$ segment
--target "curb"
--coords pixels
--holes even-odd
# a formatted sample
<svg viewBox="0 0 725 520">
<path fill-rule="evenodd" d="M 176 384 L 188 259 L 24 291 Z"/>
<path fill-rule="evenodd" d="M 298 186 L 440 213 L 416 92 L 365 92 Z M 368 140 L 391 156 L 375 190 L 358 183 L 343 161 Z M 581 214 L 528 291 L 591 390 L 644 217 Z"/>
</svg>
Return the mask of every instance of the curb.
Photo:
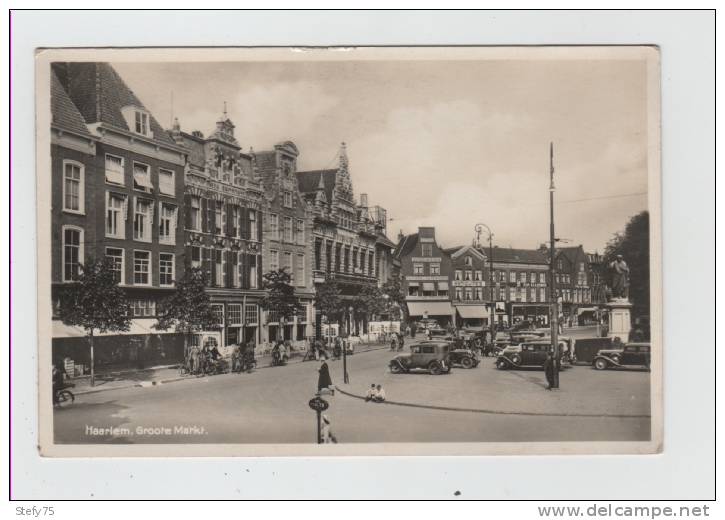
<svg viewBox="0 0 725 520">
<path fill-rule="evenodd" d="M 154 381 L 147 381 L 136 383 L 131 383 L 120 386 L 116 386 L 109 388 L 95 388 L 73 392 L 76 396 L 92 394 L 116 390 L 120 390 L 132 388 L 148 388 L 185 380 L 194 380 L 187 377 L 174 377 L 176 378 L 171 378 Z M 379 346 L 381 347 L 357 351 L 357 354 L 362 354 L 367 352 L 371 352 L 387 348 L 387 346 Z M 301 358 L 297 357 L 293 362 L 288 361 L 288 364 L 298 364 L 304 362 Z M 266 365 L 262 366 L 258 366 L 256 370 L 272 368 L 277 368 L 271 365 Z M 168 367 L 174 366 L 173 364 Z"/>
<path fill-rule="evenodd" d="M 510 411 L 470 408 L 450 407 L 434 405 L 428 405 L 415 403 L 399 402 L 386 400 L 375 404 L 380 405 L 389 405 L 445 411 L 464 412 L 485 414 L 502 415 L 533 416 L 554 417 L 576 417 L 599 418 L 635 418 L 639 419 L 652 417 L 648 414 L 634 414 L 630 415 L 624 414 L 593 414 L 532 412 Z M 356 399 L 365 400 L 363 396 L 347 392 L 336 385 L 336 390 L 342 394 Z"/>
</svg>

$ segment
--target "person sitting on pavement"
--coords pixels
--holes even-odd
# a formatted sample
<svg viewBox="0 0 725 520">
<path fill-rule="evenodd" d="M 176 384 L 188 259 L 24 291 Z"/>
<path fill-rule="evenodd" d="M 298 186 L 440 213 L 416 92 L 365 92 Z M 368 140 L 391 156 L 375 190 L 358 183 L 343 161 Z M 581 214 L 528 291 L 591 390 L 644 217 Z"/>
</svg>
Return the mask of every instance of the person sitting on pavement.
<svg viewBox="0 0 725 520">
<path fill-rule="evenodd" d="M 376 387 L 375 383 L 372 383 L 370 388 L 368 390 L 365 397 L 365 401 L 367 402 L 372 401 L 376 394 Z"/>
<path fill-rule="evenodd" d="M 376 387 L 375 392 L 372 398 L 373 402 L 381 402 L 385 401 L 386 397 L 385 391 L 384 390 L 380 384 L 379 383 Z"/>
</svg>

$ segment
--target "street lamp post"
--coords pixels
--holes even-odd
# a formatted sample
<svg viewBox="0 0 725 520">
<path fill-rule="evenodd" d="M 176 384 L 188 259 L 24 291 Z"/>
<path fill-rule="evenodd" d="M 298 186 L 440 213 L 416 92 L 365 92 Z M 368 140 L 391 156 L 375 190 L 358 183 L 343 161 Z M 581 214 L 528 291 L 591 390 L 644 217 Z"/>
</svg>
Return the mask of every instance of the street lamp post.
<svg viewBox="0 0 725 520">
<path fill-rule="evenodd" d="M 549 190 L 550 194 L 550 278 L 551 282 L 550 286 L 551 312 L 551 337 L 553 346 L 554 368 L 552 388 L 559 388 L 559 371 L 560 357 L 558 337 L 558 314 L 559 308 L 556 284 L 555 247 L 554 206 L 554 193 L 555 189 L 554 180 L 553 151 L 553 141 L 550 145 L 550 186 Z"/>
<path fill-rule="evenodd" d="M 490 333 L 490 341 L 492 345 L 495 339 L 495 326 L 494 328 L 495 315 L 494 278 L 493 259 L 493 249 L 492 240 L 494 235 L 489 227 L 485 224 L 479 223 L 474 228 L 477 234 L 477 242 L 480 247 L 480 234 L 484 227 L 488 231 L 489 253 L 489 280 L 490 288 L 489 292 L 490 298 L 490 321 L 489 325 Z"/>
<path fill-rule="evenodd" d="M 347 369 L 346 355 L 347 351 L 347 344 L 343 342 L 342 346 L 343 354 L 343 380 L 345 384 L 349 384 L 349 377 Z M 347 340 L 349 343 L 350 339 L 352 326 L 353 317 L 353 313 L 354 309 L 351 305 L 348 309 L 350 315 L 350 328 L 348 334 Z"/>
</svg>

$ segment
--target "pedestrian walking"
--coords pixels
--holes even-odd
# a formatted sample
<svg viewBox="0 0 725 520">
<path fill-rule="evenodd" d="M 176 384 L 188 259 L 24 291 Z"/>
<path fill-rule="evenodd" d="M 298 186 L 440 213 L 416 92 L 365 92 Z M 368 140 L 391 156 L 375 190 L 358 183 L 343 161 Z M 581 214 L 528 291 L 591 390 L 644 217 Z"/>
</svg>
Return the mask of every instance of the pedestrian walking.
<svg viewBox="0 0 725 520">
<path fill-rule="evenodd" d="M 326 414 L 322 414 L 322 422 L 321 433 L 322 443 L 326 444 L 331 443 L 337 443 L 337 439 L 332 430 L 330 420 Z"/>
<path fill-rule="evenodd" d="M 398 351 L 403 350 L 405 341 L 404 338 L 404 334 L 400 333 L 399 336 Z"/>
<path fill-rule="evenodd" d="M 555 363 L 553 356 L 551 352 L 549 352 L 544 363 L 544 367 L 545 375 L 548 385 L 546 388 L 547 390 L 551 390 L 554 383 L 554 379 Z"/>
<path fill-rule="evenodd" d="M 325 388 L 329 389 L 330 386 L 332 386 L 332 382 L 329 371 L 329 368 L 325 360 L 323 359 L 318 370 L 318 394 Z M 331 390 L 333 394 L 334 396 L 334 390 Z"/>
</svg>

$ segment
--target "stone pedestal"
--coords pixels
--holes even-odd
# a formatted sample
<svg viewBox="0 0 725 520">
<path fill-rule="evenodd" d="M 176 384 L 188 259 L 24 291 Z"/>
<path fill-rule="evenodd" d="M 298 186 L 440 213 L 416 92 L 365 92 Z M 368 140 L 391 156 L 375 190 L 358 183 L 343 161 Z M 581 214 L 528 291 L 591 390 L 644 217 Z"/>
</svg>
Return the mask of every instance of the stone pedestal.
<svg viewBox="0 0 725 520">
<path fill-rule="evenodd" d="M 619 337 L 623 343 L 627 342 L 629 338 L 629 334 L 632 327 L 631 316 L 631 310 L 632 304 L 625 298 L 611 299 L 607 304 L 609 312 L 609 337 Z"/>
</svg>

